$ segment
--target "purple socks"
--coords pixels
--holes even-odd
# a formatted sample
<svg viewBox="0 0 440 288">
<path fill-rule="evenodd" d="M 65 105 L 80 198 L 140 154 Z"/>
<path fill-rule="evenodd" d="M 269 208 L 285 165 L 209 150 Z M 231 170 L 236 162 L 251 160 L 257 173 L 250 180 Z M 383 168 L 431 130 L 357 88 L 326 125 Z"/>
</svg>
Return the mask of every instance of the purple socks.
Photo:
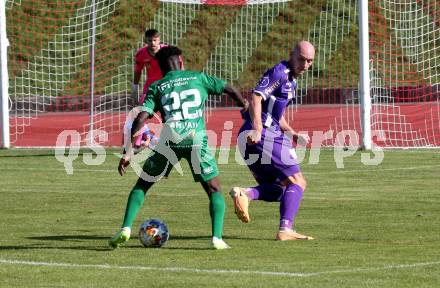
<svg viewBox="0 0 440 288">
<path fill-rule="evenodd" d="M 284 187 L 282 185 L 272 184 L 260 184 L 259 186 L 253 187 L 247 189 L 247 193 L 250 200 L 260 200 L 268 202 L 279 202 L 282 196 L 284 191 Z"/>
<path fill-rule="evenodd" d="M 299 209 L 303 194 L 303 189 L 299 185 L 295 184 L 290 184 L 284 188 L 284 186 L 275 184 L 261 184 L 255 187 L 251 187 L 247 189 L 247 194 L 250 200 L 260 200 L 268 202 L 280 202 L 280 230 L 292 229 L 294 223 L 294 219 Z"/>
<path fill-rule="evenodd" d="M 292 229 L 294 223 L 294 219 L 299 209 L 303 194 L 303 189 L 299 185 L 295 184 L 289 184 L 286 188 L 280 202 L 280 227 L 279 225 L 280 230 L 288 229 Z"/>
</svg>

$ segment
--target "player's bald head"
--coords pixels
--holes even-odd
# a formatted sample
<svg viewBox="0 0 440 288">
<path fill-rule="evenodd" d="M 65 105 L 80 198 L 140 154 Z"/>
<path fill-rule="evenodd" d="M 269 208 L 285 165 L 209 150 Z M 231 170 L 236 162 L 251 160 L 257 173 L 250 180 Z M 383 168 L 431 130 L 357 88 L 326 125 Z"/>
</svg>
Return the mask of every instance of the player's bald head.
<svg viewBox="0 0 440 288">
<path fill-rule="evenodd" d="M 303 41 L 299 41 L 294 47 L 292 53 L 298 53 L 308 57 L 306 58 L 310 59 L 314 59 L 315 53 L 315 49 L 313 45 L 309 42 L 305 40 L 301 40 Z"/>
<path fill-rule="evenodd" d="M 309 69 L 313 62 L 315 55 L 315 49 L 313 45 L 308 41 L 302 40 L 297 43 L 292 50 L 289 61 L 293 74 L 295 78 L 299 76 Z"/>
</svg>

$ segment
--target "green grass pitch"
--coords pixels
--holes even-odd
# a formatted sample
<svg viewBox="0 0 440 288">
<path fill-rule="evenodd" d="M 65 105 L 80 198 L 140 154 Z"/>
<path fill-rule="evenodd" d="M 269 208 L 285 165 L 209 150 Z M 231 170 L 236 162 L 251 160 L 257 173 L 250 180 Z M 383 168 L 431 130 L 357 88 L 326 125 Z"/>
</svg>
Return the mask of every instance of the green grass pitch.
<svg viewBox="0 0 440 288">
<path fill-rule="evenodd" d="M 336 169 L 333 150 L 322 150 L 317 164 L 309 164 L 309 150 L 301 167 L 309 183 L 296 221 L 298 231 L 316 237 L 314 241 L 278 242 L 274 240 L 278 223 L 278 203 L 252 202 L 250 209 L 252 223 L 246 224 L 239 222 L 234 215 L 232 201 L 226 195 L 232 185 L 246 186 L 255 184 L 247 168 L 236 163 L 232 151 L 228 165 L 220 165 L 222 185 L 227 205 L 224 233 L 225 241 L 233 247 L 224 251 L 209 250 L 210 223 L 206 196 L 199 185 L 193 182 L 186 164 L 183 177 L 173 171 L 170 178 L 159 183 L 150 191 L 143 208 L 135 224 L 134 236 L 125 247 L 115 250 L 107 248 L 107 239 L 117 231 L 121 223 L 128 193 L 138 176 L 132 171 L 122 178 L 116 171 L 118 160 L 113 154 L 116 150 L 108 150 L 103 165 L 91 166 L 84 164 L 82 154 L 73 162 L 73 175 L 67 175 L 62 164 L 55 159 L 53 151 L 43 150 L 0 150 L 0 287 L 292 287 L 438 287 L 440 280 L 440 154 L 438 150 L 402 151 L 386 151 L 383 162 L 376 166 L 367 166 L 361 163 L 361 152 L 344 159 L 345 169 Z M 136 231 L 141 221 L 153 217 L 159 217 L 167 223 L 171 234 L 170 239 L 162 249 L 143 249 L 137 238 Z"/>
</svg>

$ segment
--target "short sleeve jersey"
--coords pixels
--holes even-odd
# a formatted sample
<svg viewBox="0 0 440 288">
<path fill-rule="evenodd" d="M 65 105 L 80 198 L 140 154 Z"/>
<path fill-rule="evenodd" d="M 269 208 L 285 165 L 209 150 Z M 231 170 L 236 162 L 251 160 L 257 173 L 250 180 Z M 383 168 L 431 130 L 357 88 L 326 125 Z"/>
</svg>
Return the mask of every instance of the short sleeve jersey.
<svg viewBox="0 0 440 288">
<path fill-rule="evenodd" d="M 297 85 L 296 81 L 290 74 L 290 69 L 288 61 L 282 61 L 266 71 L 260 80 L 258 84 L 253 90 L 254 93 L 260 95 L 264 100 L 262 104 L 262 124 L 266 127 L 271 127 L 279 128 L 279 122 L 286 108 L 292 99 L 296 97 L 295 93 Z M 249 114 L 245 115 L 246 120 L 250 120 Z"/>
<path fill-rule="evenodd" d="M 144 68 L 146 69 L 146 81 L 144 85 L 144 94 L 150 85 L 154 82 L 162 78 L 162 74 L 157 60 L 152 56 L 148 50 L 148 44 L 138 50 L 136 53 L 135 58 L 134 71 L 136 72 L 141 73 Z M 166 47 L 169 45 L 160 43 L 160 48 Z"/>
<path fill-rule="evenodd" d="M 160 80 L 153 83 L 149 88 L 142 107 L 142 110 L 147 112 L 151 115 L 158 111 L 161 113 L 162 121 L 172 128 L 178 134 L 182 136 L 187 135 L 190 131 L 200 132 L 205 132 L 205 125 L 203 115 L 205 102 L 210 94 L 217 95 L 221 94 L 224 90 L 226 83 L 220 79 L 206 74 L 202 72 L 179 70 L 175 70 L 169 72 Z"/>
</svg>

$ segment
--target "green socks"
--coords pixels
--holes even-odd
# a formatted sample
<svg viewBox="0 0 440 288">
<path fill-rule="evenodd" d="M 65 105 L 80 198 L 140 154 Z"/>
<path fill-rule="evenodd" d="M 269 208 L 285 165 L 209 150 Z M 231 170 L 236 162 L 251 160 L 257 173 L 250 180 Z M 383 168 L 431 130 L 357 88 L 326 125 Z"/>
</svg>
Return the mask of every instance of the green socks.
<svg viewBox="0 0 440 288">
<path fill-rule="evenodd" d="M 137 185 L 132 189 L 128 198 L 127 203 L 124 219 L 122 227 L 129 227 L 131 228 L 136 217 L 142 206 L 143 205 L 146 192 Z"/>
<path fill-rule="evenodd" d="M 210 202 L 209 203 L 209 208 L 212 224 L 212 235 L 217 238 L 222 239 L 223 224 L 224 220 L 225 210 L 225 203 L 223 195 L 219 192 L 213 192 L 209 197 Z"/>
<path fill-rule="evenodd" d="M 220 239 L 222 238 L 223 225 L 225 212 L 225 203 L 223 195 L 219 192 L 213 192 L 209 197 L 209 210 L 211 218 L 212 224 L 212 236 L 216 237 Z M 137 185 L 132 189 L 128 198 L 124 219 L 122 227 L 132 227 L 133 223 L 143 204 L 146 192 Z"/>
</svg>

